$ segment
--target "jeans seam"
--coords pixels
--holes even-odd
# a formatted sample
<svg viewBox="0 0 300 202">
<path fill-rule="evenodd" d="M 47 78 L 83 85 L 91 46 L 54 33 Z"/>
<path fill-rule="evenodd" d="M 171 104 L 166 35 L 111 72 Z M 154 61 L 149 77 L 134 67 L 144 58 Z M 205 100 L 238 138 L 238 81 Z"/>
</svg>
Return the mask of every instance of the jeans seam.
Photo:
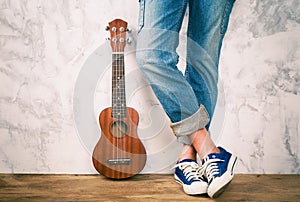
<svg viewBox="0 0 300 202">
<path fill-rule="evenodd" d="M 221 22 L 220 27 L 220 34 L 225 34 L 226 32 L 226 28 L 224 27 L 226 19 L 227 15 L 228 17 L 228 13 L 230 6 L 230 1 L 232 0 L 227 0 L 224 9 Z"/>
<path fill-rule="evenodd" d="M 145 0 L 139 0 L 140 7 L 139 10 L 139 17 L 138 24 L 139 28 L 138 26 L 138 32 L 136 33 L 139 33 L 144 26 L 144 21 L 145 15 L 144 17 L 145 13 Z"/>
<path fill-rule="evenodd" d="M 176 26 L 176 30 L 180 30 L 181 29 L 183 18 L 182 21 L 178 20 L 177 21 Z M 182 9 L 181 12 L 179 16 L 181 17 L 183 15 L 185 15 L 183 14 L 187 11 L 186 10 L 187 7 L 184 8 L 186 9 Z M 183 5 L 186 5 L 187 1 L 188 0 L 185 0 L 183 3 Z"/>
</svg>

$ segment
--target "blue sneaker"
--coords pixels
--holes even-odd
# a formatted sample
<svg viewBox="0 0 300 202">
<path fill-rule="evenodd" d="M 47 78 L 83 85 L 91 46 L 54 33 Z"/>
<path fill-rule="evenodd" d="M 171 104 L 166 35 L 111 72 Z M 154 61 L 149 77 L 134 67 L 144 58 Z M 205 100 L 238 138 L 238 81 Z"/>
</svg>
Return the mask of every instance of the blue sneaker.
<svg viewBox="0 0 300 202">
<path fill-rule="evenodd" d="M 175 170 L 174 177 L 176 181 L 177 182 L 181 184 L 182 184 L 184 192 L 187 194 L 192 195 L 204 194 L 207 193 L 208 184 L 206 180 L 200 172 L 199 172 L 201 168 L 200 167 L 196 161 L 191 159 L 184 159 L 176 164 L 175 166 Z"/>
<path fill-rule="evenodd" d="M 221 152 L 219 153 L 214 153 L 210 154 L 203 159 L 202 164 L 202 172 L 206 178 L 208 182 L 208 188 L 207 192 L 210 197 L 214 198 L 218 196 L 223 192 L 226 185 L 230 183 L 230 182 L 233 178 L 234 174 L 234 168 L 236 163 L 237 157 L 234 155 L 228 152 L 224 149 L 221 147 L 217 147 L 219 148 Z"/>
</svg>

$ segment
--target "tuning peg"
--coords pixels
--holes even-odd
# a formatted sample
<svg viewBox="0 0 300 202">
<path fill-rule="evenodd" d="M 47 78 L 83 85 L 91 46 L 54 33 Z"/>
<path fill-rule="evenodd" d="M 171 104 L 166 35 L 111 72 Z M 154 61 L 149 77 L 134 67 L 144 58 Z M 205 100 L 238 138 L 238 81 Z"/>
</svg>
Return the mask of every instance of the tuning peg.
<svg viewBox="0 0 300 202">
<path fill-rule="evenodd" d="M 109 31 L 110 29 L 109 25 L 108 27 L 107 25 L 105 28 L 106 31 Z"/>
<path fill-rule="evenodd" d="M 126 42 L 127 40 L 127 44 L 131 44 L 132 42 L 132 38 L 130 37 L 128 38 L 127 38 Z"/>
<path fill-rule="evenodd" d="M 126 32 L 127 31 L 129 33 L 133 32 L 132 31 L 132 28 L 127 28 Z"/>
<path fill-rule="evenodd" d="M 110 41 L 110 38 L 108 37 L 106 38 L 105 39 L 105 40 Z"/>
</svg>

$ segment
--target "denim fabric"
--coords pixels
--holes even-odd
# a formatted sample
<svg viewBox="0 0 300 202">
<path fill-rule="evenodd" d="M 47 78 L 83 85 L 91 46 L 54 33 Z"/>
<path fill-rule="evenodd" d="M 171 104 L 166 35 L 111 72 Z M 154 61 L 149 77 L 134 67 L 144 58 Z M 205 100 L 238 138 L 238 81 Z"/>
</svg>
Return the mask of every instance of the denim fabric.
<svg viewBox="0 0 300 202">
<path fill-rule="evenodd" d="M 176 136 L 180 137 L 179 141 L 190 145 L 191 143 L 186 136 L 204 127 L 209 129 L 210 119 L 213 115 L 217 99 L 218 67 L 220 52 L 224 35 L 227 29 L 230 14 L 235 0 L 140 0 L 139 24 L 137 48 L 137 62 L 144 76 L 148 81 L 170 119 L 172 123 L 171 126 Z M 187 47 L 186 66 L 186 70 L 183 74 L 177 67 L 179 56 L 176 51 L 179 43 L 179 34 L 187 7 L 189 11 L 187 37 Z"/>
</svg>

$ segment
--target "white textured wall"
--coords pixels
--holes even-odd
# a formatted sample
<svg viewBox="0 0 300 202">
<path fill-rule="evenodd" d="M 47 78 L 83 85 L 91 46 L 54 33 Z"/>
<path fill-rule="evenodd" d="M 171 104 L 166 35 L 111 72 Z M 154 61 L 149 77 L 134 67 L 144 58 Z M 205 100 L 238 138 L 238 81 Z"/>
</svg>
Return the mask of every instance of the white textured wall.
<svg viewBox="0 0 300 202">
<path fill-rule="evenodd" d="M 96 173 L 92 165 L 91 153 L 101 133 L 96 119 L 100 111 L 110 105 L 110 48 L 105 39 L 109 34 L 103 30 L 107 23 L 115 18 L 121 18 L 127 21 L 133 29 L 133 43 L 126 46 L 126 70 L 128 105 L 137 109 L 140 115 L 138 132 L 148 152 L 148 160 L 143 172 L 169 172 L 180 149 L 168 126 L 169 122 L 147 84 L 142 79 L 134 61 L 134 48 L 136 36 L 134 31 L 137 26 L 138 8 L 138 0 L 62 0 L 58 1 L 16 0 L 0 0 L 0 173 Z M 220 95 L 212 127 L 212 135 L 216 142 L 240 156 L 236 172 L 243 173 L 300 173 L 299 157 L 300 153 L 300 23 L 300 4 L 298 0 L 237 0 L 233 11 L 227 35 L 224 41 L 220 64 Z M 184 57 L 184 48 L 179 48 L 179 54 Z"/>
</svg>

